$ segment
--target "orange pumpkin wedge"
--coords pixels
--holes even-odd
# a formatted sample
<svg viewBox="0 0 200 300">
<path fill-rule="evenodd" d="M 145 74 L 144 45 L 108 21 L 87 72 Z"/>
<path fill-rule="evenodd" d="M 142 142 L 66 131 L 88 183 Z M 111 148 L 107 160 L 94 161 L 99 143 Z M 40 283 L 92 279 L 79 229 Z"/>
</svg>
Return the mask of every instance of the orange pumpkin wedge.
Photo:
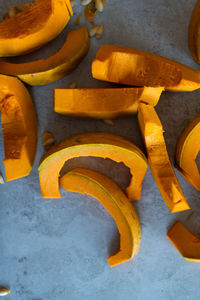
<svg viewBox="0 0 200 300">
<path fill-rule="evenodd" d="M 107 258 L 108 262 L 111 267 L 115 266 L 129 260 L 138 253 L 139 247 L 140 245 L 141 233 L 139 221 L 137 214 L 133 206 L 125 195 L 116 183 L 106 176 L 98 172 L 86 169 L 79 168 L 71 171 L 66 174 L 60 179 L 60 183 L 63 188 L 68 191 L 84 194 L 87 194 L 98 199 L 111 215 L 114 219 L 118 228 L 120 235 L 120 250 L 114 255 Z"/>
<path fill-rule="evenodd" d="M 197 190 L 200 190 L 200 176 L 197 164 L 196 163 L 196 158 L 200 149 L 200 115 L 199 115 L 191 121 L 182 133 L 179 138 L 177 143 L 175 157 L 175 165 L 178 171 L 184 176 L 186 180 L 192 184 Z"/>
<path fill-rule="evenodd" d="M 95 58 L 92 63 L 92 74 L 94 78 L 101 80 L 113 82 L 126 85 L 137 86 L 163 87 L 167 90 L 174 91 L 192 91 L 200 88 L 200 73 L 197 71 L 189 67 L 175 61 L 150 53 L 121 46 L 107 45 L 102 45 L 97 53 Z"/>
<path fill-rule="evenodd" d="M 117 162 L 123 162 L 130 170 L 132 176 L 131 181 L 126 190 L 128 196 L 130 200 L 136 200 L 140 199 L 141 194 L 142 182 L 147 169 L 147 164 L 146 157 L 139 148 L 129 141 L 117 135 L 105 133 L 89 133 L 85 134 L 81 134 L 68 139 L 53 147 L 43 155 L 39 168 L 39 174 L 41 193 L 44 198 L 60 198 L 59 183 L 58 181 L 60 172 L 65 162 L 66 161 L 75 157 L 84 157 L 90 156 L 94 157 L 109 158 Z"/>
<path fill-rule="evenodd" d="M 138 119 L 140 128 L 146 147 L 148 155 L 148 161 L 152 171 L 155 180 L 162 196 L 171 213 L 173 213 L 189 209 L 189 206 L 187 202 L 171 164 L 169 158 L 166 147 L 165 141 L 163 135 L 163 128 L 161 123 L 155 110 L 151 105 L 140 103 L 138 110 Z"/>
<path fill-rule="evenodd" d="M 37 146 L 37 122 L 34 107 L 30 96 L 24 85 L 16 78 L 8 76 L 0 75 L 0 99 L 1 119 L 4 145 L 5 159 L 3 160 L 5 167 L 6 180 L 8 181 L 20 178 L 28 175 L 32 168 L 34 162 Z"/>
<path fill-rule="evenodd" d="M 114 118 L 120 116 L 136 113 L 137 111 L 139 102 L 142 101 L 152 104 L 153 106 L 157 104 L 163 89 L 162 87 L 155 88 L 147 87 L 141 88 L 107 88 L 73 89 L 54 89 L 54 108 L 55 112 L 62 114 L 74 116 L 86 117 L 99 118 L 103 119 L 108 118 Z"/>
<path fill-rule="evenodd" d="M 69 0 L 37 0 L 31 3 L 27 9 L 17 14 L 13 17 L 6 20 L 0 22 L 0 56 L 3 57 L 12 56 L 16 56 L 31 52 L 39 48 L 56 37 L 64 28 L 68 22 L 70 18 L 70 13 L 73 14 L 70 2 Z"/>
<path fill-rule="evenodd" d="M 193 11 L 190 22 L 189 26 L 188 37 L 189 48 L 192 56 L 195 62 L 200 63 L 200 33 L 199 35 L 200 27 L 200 1 L 197 1 L 197 3 Z"/>
<path fill-rule="evenodd" d="M 177 221 L 172 227 L 169 231 L 166 236 L 172 243 L 183 257 L 187 260 L 200 263 L 200 241 L 199 237 L 194 235 L 179 221 Z"/>
<path fill-rule="evenodd" d="M 37 60 L 32 62 L 24 63 L 20 64 L 16 64 L 3 61 L 0 61 L 0 73 L 8 75 L 12 75 L 16 76 L 23 81 L 31 85 L 44 85 L 53 82 L 62 78 L 72 72 L 78 65 L 87 53 L 88 52 L 90 43 L 86 27 L 82 27 L 82 28 L 68 32 L 66 40 L 62 48 L 54 55 L 46 59 Z"/>
</svg>

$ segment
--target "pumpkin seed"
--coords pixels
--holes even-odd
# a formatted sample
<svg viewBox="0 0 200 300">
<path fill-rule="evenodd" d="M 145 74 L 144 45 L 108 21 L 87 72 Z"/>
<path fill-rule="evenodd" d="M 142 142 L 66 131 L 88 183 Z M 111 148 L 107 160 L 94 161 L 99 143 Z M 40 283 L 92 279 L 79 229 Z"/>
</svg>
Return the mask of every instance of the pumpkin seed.
<svg viewBox="0 0 200 300">
<path fill-rule="evenodd" d="M 42 137 L 42 141 L 43 147 L 46 149 L 44 150 L 49 150 L 55 143 L 55 139 L 52 133 L 48 132 L 44 132 L 43 136 Z"/>
<path fill-rule="evenodd" d="M 72 82 L 69 86 L 69 88 L 73 89 L 76 88 L 77 88 L 77 84 L 74 82 Z"/>
<path fill-rule="evenodd" d="M 104 7 L 103 2 L 102 0 L 95 0 L 95 6 L 98 11 L 99 12 L 103 12 Z"/>
<path fill-rule="evenodd" d="M 0 288 L 0 296 L 5 296 L 9 294 L 10 294 L 10 290 L 4 288 Z"/>
<path fill-rule="evenodd" d="M 84 5 L 85 6 L 89 4 L 92 0 L 81 0 L 81 5 Z"/>
<path fill-rule="evenodd" d="M 114 126 L 115 125 L 113 120 L 109 119 L 105 119 L 103 120 L 106 125 Z"/>
<path fill-rule="evenodd" d="M 2 175 L 0 173 L 0 184 L 4 184 L 5 183 Z"/>
</svg>

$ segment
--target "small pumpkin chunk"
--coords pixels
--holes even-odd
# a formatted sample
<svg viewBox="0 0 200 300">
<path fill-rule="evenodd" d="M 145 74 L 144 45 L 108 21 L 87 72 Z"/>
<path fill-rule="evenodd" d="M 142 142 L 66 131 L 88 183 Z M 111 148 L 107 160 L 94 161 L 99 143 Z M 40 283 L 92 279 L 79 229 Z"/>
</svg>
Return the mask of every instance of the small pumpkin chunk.
<svg viewBox="0 0 200 300">
<path fill-rule="evenodd" d="M 79 168 L 71 171 L 66 174 L 60 179 L 60 183 L 63 188 L 68 191 L 84 194 L 87 194 L 96 198 L 97 198 L 108 211 L 114 219 L 118 228 L 120 235 L 120 250 L 115 255 L 108 257 L 108 261 L 111 267 L 112 267 L 131 259 L 131 258 L 137 254 L 140 245 L 141 233 L 139 221 L 137 214 L 134 208 L 130 203 L 128 199 L 116 183 L 106 176 L 98 172 L 86 169 Z"/>
<path fill-rule="evenodd" d="M 183 131 L 180 136 L 178 140 L 176 148 L 175 161 L 175 165 L 178 171 L 184 176 L 186 180 L 190 183 L 198 190 L 200 190 L 200 176 L 197 164 L 196 163 L 196 158 L 200 150 L 200 115 L 199 115 L 193 119 Z"/>
<path fill-rule="evenodd" d="M 200 88 L 200 73 L 193 69 L 175 61 L 150 53 L 134 49 L 121 46 L 109 45 L 102 45 L 98 51 L 95 58 L 92 63 L 92 74 L 94 78 L 101 80 L 134 86 L 164 87 L 166 90 L 177 91 L 192 91 Z"/>
<path fill-rule="evenodd" d="M 54 146 L 47 152 L 42 157 L 39 168 L 39 174 L 41 193 L 44 198 L 60 198 L 59 184 L 58 182 L 59 174 L 65 162 L 71 158 L 92 156 L 93 157 L 109 158 L 117 162 L 123 162 L 126 166 L 130 168 L 131 175 L 132 175 L 130 183 L 126 190 L 128 196 L 130 200 L 139 200 L 141 195 L 142 182 L 147 169 L 147 163 L 146 158 L 142 151 L 139 148 L 129 141 L 117 135 L 105 133 L 89 133 L 78 135 L 64 141 L 59 144 Z"/>
<path fill-rule="evenodd" d="M 163 135 L 163 128 L 158 116 L 155 110 L 151 105 L 140 103 L 138 110 L 138 119 L 140 128 L 146 147 L 148 155 L 148 160 L 155 180 L 162 196 L 165 202 L 169 209 L 173 213 L 189 209 L 189 206 L 181 188 L 178 181 L 171 164 L 169 158 L 165 142 Z"/>
<path fill-rule="evenodd" d="M 168 232 L 166 236 L 168 237 L 168 238 L 180 253 L 185 259 L 191 261 L 200 263 L 200 241 L 199 237 L 194 235 L 179 221 L 177 221 Z"/>
</svg>

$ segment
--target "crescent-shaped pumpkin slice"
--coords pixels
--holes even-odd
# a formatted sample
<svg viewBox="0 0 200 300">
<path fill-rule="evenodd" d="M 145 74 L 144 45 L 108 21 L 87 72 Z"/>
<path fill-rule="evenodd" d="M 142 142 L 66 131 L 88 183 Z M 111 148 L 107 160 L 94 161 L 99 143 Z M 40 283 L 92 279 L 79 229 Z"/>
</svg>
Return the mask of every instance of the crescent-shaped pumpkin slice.
<svg viewBox="0 0 200 300">
<path fill-rule="evenodd" d="M 133 206 L 125 195 L 116 183 L 106 176 L 98 172 L 86 169 L 79 168 L 73 170 L 66 174 L 60 179 L 60 183 L 63 188 L 68 191 L 75 192 L 83 194 L 87 194 L 94 197 L 98 199 L 111 215 L 114 219 L 118 228 L 120 235 L 120 251 L 114 255 L 107 258 L 109 265 L 112 267 L 129 260 L 138 253 L 139 247 L 140 245 L 141 233 L 139 221 L 137 214 Z"/>
<path fill-rule="evenodd" d="M 164 89 L 161 87 L 156 88 L 146 87 L 141 88 L 106 88 L 74 89 L 54 89 L 54 110 L 58 113 L 72 116 L 76 116 L 98 118 L 102 119 L 109 118 L 113 118 L 129 114 L 132 114 L 137 112 L 139 102 L 141 101 L 146 102 L 155 106 L 158 102 L 162 92 Z M 0 64 L 0 70 L 1 68 L 1 62 Z"/>
<path fill-rule="evenodd" d="M 32 168 L 34 161 L 37 148 L 37 124 L 35 112 L 32 100 L 25 86 L 16 78 L 8 76 L 0 75 L 0 102 L 1 118 L 4 146 L 5 158 L 4 160 L 6 179 L 8 181 L 20 178 L 28 175 Z"/>
<path fill-rule="evenodd" d="M 17 14 L 13 17 L 4 21 L 0 22 L 0 57 L 16 56 L 28 53 L 33 51 L 39 48 L 56 37 L 64 28 L 68 22 L 70 18 L 70 13 L 73 14 L 72 10 L 71 5 L 69 0 L 37 0 L 31 3 L 27 9 Z"/>
<path fill-rule="evenodd" d="M 188 38 L 189 48 L 192 56 L 196 63 L 200 64 L 200 1 L 197 1 L 197 3 L 193 11 L 190 22 L 189 27 L 188 34 Z"/>
<path fill-rule="evenodd" d="M 182 133 L 179 138 L 177 143 L 175 157 L 175 165 L 178 171 L 184 176 L 186 180 L 192 184 L 197 190 L 200 190 L 200 176 L 198 168 L 196 161 L 196 158 L 200 149 L 200 115 L 199 115 L 193 119 L 188 125 Z"/>
<path fill-rule="evenodd" d="M 65 162 L 70 159 L 77 157 L 84 157 L 90 156 L 95 157 L 108 158 L 118 162 L 123 162 L 126 166 L 130 168 L 131 175 L 132 175 L 130 183 L 126 190 L 128 196 L 130 200 L 136 200 L 140 199 L 141 194 L 142 182 L 147 169 L 147 161 L 145 156 L 139 148 L 129 141 L 117 135 L 105 133 L 89 133 L 85 134 L 81 134 L 68 139 L 53 147 L 43 155 L 39 168 L 39 174 L 41 193 L 44 198 L 59 198 L 61 197 L 59 189 L 59 174 Z"/>
<path fill-rule="evenodd" d="M 102 45 L 97 53 L 95 58 L 92 63 L 92 74 L 94 78 L 101 80 L 113 82 L 127 85 L 136 86 L 165 87 L 166 90 L 177 91 L 192 91 L 200 88 L 200 73 L 197 71 L 187 66 L 172 60 L 150 53 L 121 46 L 107 45 Z"/>
<path fill-rule="evenodd" d="M 180 253 L 185 259 L 191 261 L 200 263 L 200 241 L 199 237 L 194 235 L 179 221 L 177 221 L 168 232 L 166 236 L 168 237 L 168 238 Z"/>
<path fill-rule="evenodd" d="M 8 75 L 12 75 L 16 76 L 23 81 L 31 85 L 44 85 L 55 81 L 62 78 L 74 70 L 88 52 L 90 43 L 88 35 L 87 27 L 82 27 L 82 28 L 74 30 L 68 33 L 66 40 L 62 48 L 54 55 L 46 59 L 37 60 L 32 62 L 24 63 L 20 64 L 16 64 L 3 61 L 0 61 L 0 73 Z"/>
<path fill-rule="evenodd" d="M 189 209 L 189 206 L 180 185 L 170 162 L 165 142 L 163 135 L 163 128 L 158 116 L 153 106 L 144 103 L 140 103 L 138 110 L 138 119 L 140 128 L 146 147 L 148 155 L 148 161 L 152 171 L 152 173 L 163 198 L 170 211 L 173 213 Z"/>
</svg>

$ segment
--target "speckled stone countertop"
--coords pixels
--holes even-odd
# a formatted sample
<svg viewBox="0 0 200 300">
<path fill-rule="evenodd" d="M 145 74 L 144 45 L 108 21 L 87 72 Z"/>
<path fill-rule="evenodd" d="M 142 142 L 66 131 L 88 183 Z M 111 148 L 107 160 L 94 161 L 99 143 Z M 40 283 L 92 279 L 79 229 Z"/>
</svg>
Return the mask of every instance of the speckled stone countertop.
<svg viewBox="0 0 200 300">
<path fill-rule="evenodd" d="M 95 80 L 91 76 L 91 63 L 100 44 L 118 44 L 152 52 L 181 62 L 198 69 L 200 67 L 194 63 L 188 49 L 187 40 L 188 24 L 196 0 L 123 0 L 106 0 L 107 6 L 102 14 L 98 14 L 95 20 L 96 24 L 104 24 L 104 34 L 101 40 L 92 39 L 89 54 L 73 73 L 61 80 L 46 86 L 29 88 L 37 111 L 39 135 L 37 158 L 30 176 L 0 186 L 0 284 L 11 288 L 11 294 L 4 298 L 12 300 L 118 300 L 156 300 L 195 300 L 200 299 L 200 265 L 184 260 L 165 236 L 168 229 L 176 219 L 180 219 L 194 232 L 200 231 L 200 206 L 199 193 L 176 172 L 191 208 L 197 212 L 187 221 L 188 211 L 171 215 L 162 199 L 149 169 L 144 180 L 141 200 L 134 204 L 139 214 L 142 230 L 141 248 L 137 256 L 131 261 L 110 269 L 106 259 L 108 255 L 115 253 L 119 246 L 119 235 L 114 221 L 98 201 L 90 197 L 68 193 L 62 190 L 62 199 L 47 200 L 41 198 L 37 169 L 43 150 L 41 139 L 43 132 L 47 130 L 54 134 L 57 142 L 79 133 L 104 131 L 121 135 L 129 139 L 144 150 L 137 123 L 136 115 L 115 120 L 115 126 L 106 125 L 103 121 L 73 118 L 59 115 L 53 112 L 53 87 L 68 87 L 71 82 L 76 82 L 79 87 L 108 87 L 113 85 Z M 165 137 L 169 154 L 172 162 L 177 138 L 188 122 L 200 112 L 200 91 L 189 93 L 179 93 L 167 92 L 163 94 L 156 108 L 165 130 Z M 83 158 L 70 161 L 67 165 L 68 170 L 79 165 L 99 170 L 111 177 L 123 188 L 128 184 L 129 172 L 125 166 L 106 160 L 91 158 Z M 16 61 L 23 61 L 48 56 L 58 50 L 65 39 L 66 32 L 76 28 L 75 20 L 83 9 L 79 4 L 79 0 L 74 0 L 77 4 L 74 8 L 75 15 L 70 21 L 63 33 L 41 50 Z M 0 0 L 1 14 L 5 13 L 9 6 L 24 1 Z M 0 155 L 2 160 L 4 156 L 2 134 L 0 134 Z M 4 174 L 3 162 L 0 162 L 0 171 Z M 84 24 L 83 17 L 80 24 Z"/>
</svg>

